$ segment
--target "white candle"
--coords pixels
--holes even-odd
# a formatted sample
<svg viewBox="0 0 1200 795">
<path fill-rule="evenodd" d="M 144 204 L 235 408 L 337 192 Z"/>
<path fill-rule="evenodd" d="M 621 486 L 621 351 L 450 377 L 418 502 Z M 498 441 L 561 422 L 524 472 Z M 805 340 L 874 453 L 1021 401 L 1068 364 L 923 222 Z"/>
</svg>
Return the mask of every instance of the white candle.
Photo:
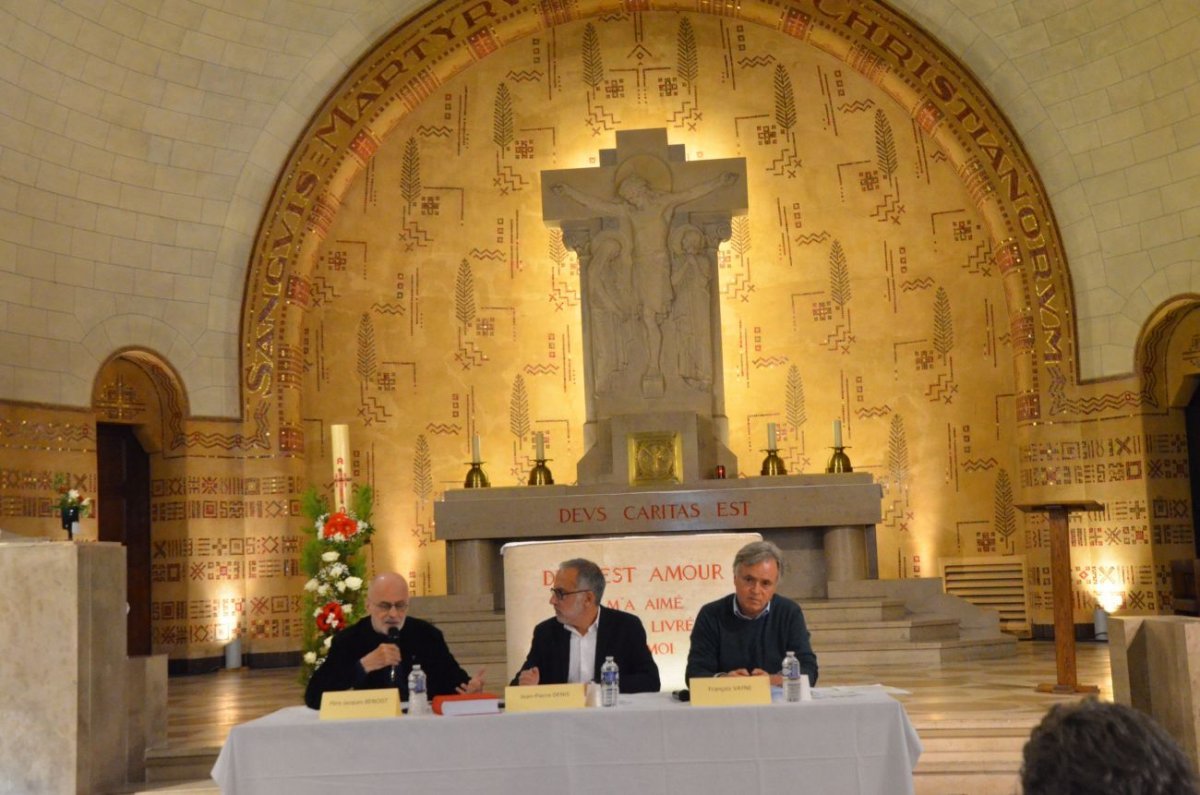
<svg viewBox="0 0 1200 795">
<path fill-rule="evenodd" d="M 835 419 L 833 422 L 833 446 L 839 448 L 843 446 L 842 439 L 842 427 L 840 419 Z"/>
<path fill-rule="evenodd" d="M 478 434 L 473 434 L 472 439 L 472 462 L 481 462 L 480 445 L 480 440 Z"/>
<path fill-rule="evenodd" d="M 770 421 L 767 425 L 767 444 L 768 450 L 777 450 L 776 423 Z"/>
<path fill-rule="evenodd" d="M 332 458 L 334 482 L 334 511 L 342 511 L 346 510 L 347 488 L 349 484 L 349 454 L 348 425 L 342 424 L 330 425 Z"/>
<path fill-rule="evenodd" d="M 536 432 L 535 439 L 536 454 L 535 456 L 536 460 L 545 460 L 544 447 L 544 438 L 542 432 Z"/>
</svg>

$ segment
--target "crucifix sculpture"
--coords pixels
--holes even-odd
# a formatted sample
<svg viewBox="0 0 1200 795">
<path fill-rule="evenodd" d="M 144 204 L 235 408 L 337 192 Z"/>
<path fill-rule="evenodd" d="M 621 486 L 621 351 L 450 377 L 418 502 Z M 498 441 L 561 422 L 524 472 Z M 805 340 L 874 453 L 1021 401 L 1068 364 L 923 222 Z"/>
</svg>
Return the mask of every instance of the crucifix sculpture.
<svg viewBox="0 0 1200 795">
<path fill-rule="evenodd" d="M 720 309 L 717 270 L 717 247 L 730 236 L 732 217 L 747 210 L 746 162 L 741 158 L 686 162 L 683 145 L 668 145 L 665 129 L 617 131 L 615 149 L 600 150 L 599 167 L 543 171 L 542 176 L 543 220 L 562 229 L 564 245 L 579 256 L 582 300 L 585 392 L 589 426 L 594 430 L 614 417 L 685 412 L 719 424 L 724 422 Z"/>
</svg>

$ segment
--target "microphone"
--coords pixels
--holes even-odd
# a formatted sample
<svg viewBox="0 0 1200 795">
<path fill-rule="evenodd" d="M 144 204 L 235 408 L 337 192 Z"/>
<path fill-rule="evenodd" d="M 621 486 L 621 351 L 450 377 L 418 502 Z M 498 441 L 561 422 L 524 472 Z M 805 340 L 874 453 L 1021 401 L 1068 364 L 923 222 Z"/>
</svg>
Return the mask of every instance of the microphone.
<svg viewBox="0 0 1200 795">
<path fill-rule="evenodd" d="M 389 641 L 399 647 L 399 640 L 400 632 L 394 625 L 388 629 L 388 635 Z M 395 684 L 397 677 L 397 665 L 391 666 L 389 678 L 391 684 Z"/>
</svg>

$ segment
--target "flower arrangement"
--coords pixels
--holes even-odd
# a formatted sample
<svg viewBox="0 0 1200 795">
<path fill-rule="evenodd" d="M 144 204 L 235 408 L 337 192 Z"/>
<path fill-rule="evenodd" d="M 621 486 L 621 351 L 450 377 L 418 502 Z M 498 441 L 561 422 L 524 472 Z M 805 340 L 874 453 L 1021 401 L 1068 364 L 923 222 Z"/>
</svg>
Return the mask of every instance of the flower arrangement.
<svg viewBox="0 0 1200 795">
<path fill-rule="evenodd" d="M 68 531 L 68 537 L 71 536 L 74 523 L 80 519 L 87 516 L 91 507 L 91 499 L 82 497 L 81 493 L 76 489 L 68 488 L 66 474 L 59 473 L 54 476 L 54 486 L 58 494 L 56 504 L 61 520 L 63 529 Z"/>
<path fill-rule="evenodd" d="M 326 500 L 310 488 L 302 497 L 303 511 L 311 522 L 306 531 L 310 536 L 302 552 L 302 567 L 308 579 L 305 585 L 304 646 L 301 680 L 305 683 L 326 658 L 334 636 L 347 626 L 365 615 L 365 564 L 360 550 L 368 542 L 374 530 L 370 522 L 373 505 L 373 489 L 367 486 L 353 488 L 350 510 L 330 512 Z"/>
</svg>

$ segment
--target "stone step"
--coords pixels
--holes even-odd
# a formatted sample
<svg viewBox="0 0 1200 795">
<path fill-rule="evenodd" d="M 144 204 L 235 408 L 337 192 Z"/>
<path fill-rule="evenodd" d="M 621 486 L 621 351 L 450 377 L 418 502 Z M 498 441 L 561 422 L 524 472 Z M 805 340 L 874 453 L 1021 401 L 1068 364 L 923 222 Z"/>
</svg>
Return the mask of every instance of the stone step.
<svg viewBox="0 0 1200 795">
<path fill-rule="evenodd" d="M 214 746 L 176 749 L 160 748 L 147 749 L 145 757 L 147 783 L 176 782 L 209 779 L 212 768 L 215 764 L 221 748 Z"/>
<path fill-rule="evenodd" d="M 904 618 L 907 613 L 902 600 L 882 598 L 858 598 L 823 600 L 799 598 L 793 599 L 804 608 L 807 623 L 822 622 L 871 621 L 896 620 Z"/>
<path fill-rule="evenodd" d="M 980 659 L 992 659 L 1013 656 L 1017 639 L 1008 636 L 977 639 L 918 641 L 884 641 L 872 643 L 853 643 L 813 644 L 822 667 L 845 666 L 892 665 L 926 665 Z"/>
<path fill-rule="evenodd" d="M 809 621 L 808 625 L 815 643 L 825 644 L 847 642 L 871 643 L 893 641 L 924 641 L 958 639 L 959 635 L 959 623 L 957 619 L 926 617 L 912 617 L 904 619 L 884 621 L 826 622 Z"/>
</svg>

